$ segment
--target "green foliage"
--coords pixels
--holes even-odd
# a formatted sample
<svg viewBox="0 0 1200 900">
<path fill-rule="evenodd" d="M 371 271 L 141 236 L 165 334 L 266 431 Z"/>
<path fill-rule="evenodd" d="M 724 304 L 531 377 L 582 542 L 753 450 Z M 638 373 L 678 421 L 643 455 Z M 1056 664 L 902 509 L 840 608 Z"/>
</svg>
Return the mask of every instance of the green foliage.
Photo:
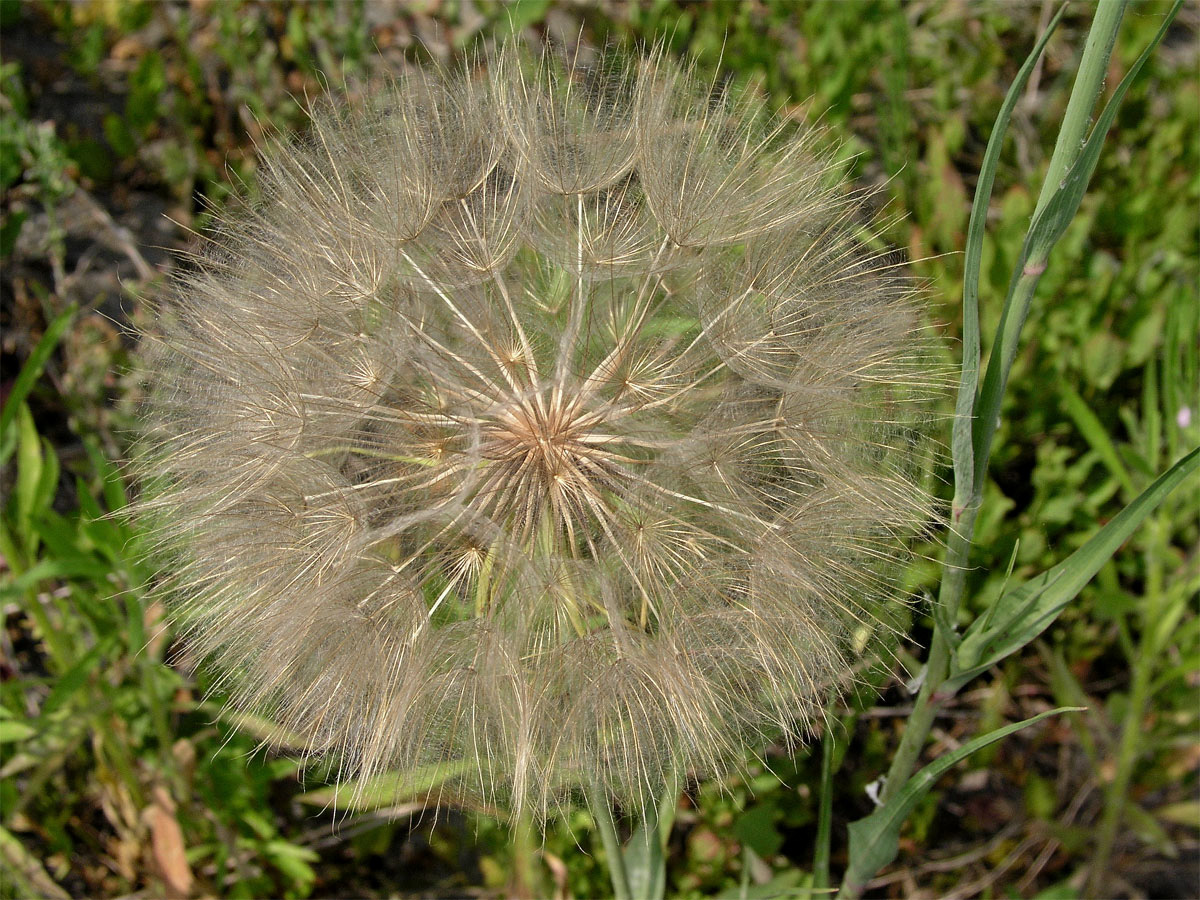
<svg viewBox="0 0 1200 900">
<path fill-rule="evenodd" d="M 944 754 L 910 778 L 892 801 L 885 804 L 869 816 L 849 824 L 850 863 L 845 875 L 842 890 L 846 896 L 857 896 L 866 885 L 867 879 L 894 859 L 899 849 L 898 837 L 900 828 L 919 802 L 942 774 L 977 750 L 1002 739 L 1049 716 L 1079 709 L 1062 708 L 980 735 L 951 752 Z"/>
<path fill-rule="evenodd" d="M 85 436 L 86 463 L 76 472 L 65 471 L 57 449 L 40 433 L 27 399 L 75 314 L 70 308 L 53 321 L 19 373 L 0 416 L 0 454 L 11 461 L 14 477 L 0 516 L 0 551 L 8 569 L 0 591 L 6 610 L 7 637 L 17 648 L 12 664 L 23 668 L 25 677 L 0 683 L 0 743 L 3 747 L 0 793 L 10 865 L 23 840 L 36 839 L 49 874 L 18 866 L 17 880 L 0 879 L 0 897 L 21 886 L 42 892 L 72 871 L 78 860 L 110 857 L 120 861 L 114 872 L 90 883 L 113 895 L 147 887 L 157 894 L 163 881 L 138 875 L 144 856 L 150 871 L 182 866 L 230 896 L 305 896 L 313 885 L 315 853 L 284 838 L 269 811 L 268 796 L 297 769 L 293 761 L 246 767 L 253 740 L 209 726 L 181 673 L 164 662 L 166 640 L 158 609 L 141 601 L 147 574 L 141 568 L 138 535 L 116 515 L 127 502 L 122 475 Z M 76 825 L 97 804 L 103 810 L 110 836 Z M 159 841 L 178 828 L 187 857 L 170 857 Z M 74 498 L 62 513 L 64 495 Z"/>
<path fill-rule="evenodd" d="M 1200 469 L 1200 447 L 1180 460 L 1093 536 L 1078 550 L 1046 572 L 1002 594 L 982 616 L 973 621 L 960 640 L 954 638 L 949 676 L 943 684 L 943 690 L 954 691 L 970 680 L 991 668 L 1007 656 L 1025 647 L 1049 626 L 1153 510 Z M 1184 610 L 1177 606 L 1164 634 L 1170 634 Z"/>
<path fill-rule="evenodd" d="M 11 62 L 0 62 L 0 191 L 10 193 L 11 200 L 0 215 L 0 260 L 11 255 L 23 225 L 29 214 L 29 209 L 17 199 L 24 192 L 51 213 L 57 204 L 72 193 L 75 187 L 73 168 L 68 149 L 58 137 L 50 123 L 34 123 L 28 119 L 28 97 L 22 79 L 21 65 Z M 50 240 L 61 242 L 61 234 L 53 233 Z M 54 249 L 61 254 L 61 245 Z"/>
</svg>

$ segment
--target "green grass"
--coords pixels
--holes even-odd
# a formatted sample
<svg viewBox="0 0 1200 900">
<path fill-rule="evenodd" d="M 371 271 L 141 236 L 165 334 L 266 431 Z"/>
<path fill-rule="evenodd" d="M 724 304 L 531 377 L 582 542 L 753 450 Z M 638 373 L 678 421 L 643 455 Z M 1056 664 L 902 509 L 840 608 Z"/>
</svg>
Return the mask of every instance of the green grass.
<svg viewBox="0 0 1200 900">
<path fill-rule="evenodd" d="M 138 385 L 128 376 L 128 323 L 143 323 L 165 259 L 154 246 L 186 244 L 187 233 L 159 215 L 202 230 L 205 202 L 221 203 L 254 179 L 254 143 L 267 128 L 302 129 L 305 103 L 326 82 L 368 84 L 399 57 L 465 51 L 491 34 L 539 27 L 557 14 L 594 39 L 658 41 L 761 85 L 787 114 L 821 119 L 846 147 L 863 184 L 883 185 L 882 213 L 904 213 L 886 233 L 927 283 L 932 313 L 947 335 L 947 362 L 957 361 L 967 215 L 985 145 L 1006 88 L 1037 37 L 1036 8 L 947 4 L 740 2 L 614 4 L 582 11 L 527 0 L 519 5 L 443 3 L 384 22 L 359 5 L 0 4 L 7 54 L 0 68 L 0 250 L 3 254 L 3 553 L 4 669 L 0 689 L 0 896 L 161 894 L 186 871 L 196 892 L 233 896 L 361 896 L 506 888 L 514 868 L 508 828 L 475 811 L 394 821 L 367 809 L 336 815 L 302 798 L 322 784 L 323 771 L 256 748 L 267 726 L 226 719 L 148 597 L 137 537 L 116 513 L 126 501 L 122 454 L 136 426 Z M 1077 896 L 1106 816 L 1122 822 L 1111 871 L 1144 892 L 1187 894 L 1196 884 L 1177 880 L 1198 840 L 1195 671 L 1200 667 L 1196 490 L 1176 491 L 1039 640 L 968 685 L 934 726 L 936 750 L 1057 705 L 1089 708 L 985 749 L 954 770 L 916 808 L 878 891 L 899 897 L 911 882 L 934 895 L 973 885 L 992 896 Z M 1040 282 L 1004 401 L 960 617 L 965 626 L 1011 586 L 1063 560 L 1199 440 L 1200 106 L 1195 12 L 1188 10 L 1129 91 L 1088 192 Z M 822 753 L 769 754 L 770 771 L 688 789 L 667 847 L 669 896 L 779 896 L 809 883 L 817 822 Z M 1088 15 L 1070 10 L 1001 153 L 981 263 L 981 328 L 992 335 L 1064 109 Z M 846 865 L 846 823 L 871 811 L 865 788 L 889 767 L 909 698 L 899 676 L 872 667 L 864 689 L 834 712 L 832 875 Z M 575 897 L 601 896 L 609 889 L 597 832 L 587 812 L 573 811 L 547 834 L 541 877 L 553 886 L 559 860 Z M 1127 12 L 1108 79 L 1113 87 L 1159 26 L 1166 5 L 1146 3 Z M 918 616 L 901 658 L 923 659 L 933 622 Z M 935 589 L 938 566 L 928 561 L 910 573 L 914 593 Z M 53 34 L 19 51 L 15 35 Z M 85 199 L 107 213 L 111 226 L 88 216 Z"/>
</svg>

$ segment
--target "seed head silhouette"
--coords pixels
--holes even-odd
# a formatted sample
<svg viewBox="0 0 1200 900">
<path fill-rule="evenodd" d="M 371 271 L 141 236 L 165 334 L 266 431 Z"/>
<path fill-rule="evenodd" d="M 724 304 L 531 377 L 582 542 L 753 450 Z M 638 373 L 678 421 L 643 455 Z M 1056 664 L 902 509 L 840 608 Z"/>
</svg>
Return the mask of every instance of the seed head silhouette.
<svg viewBox="0 0 1200 900">
<path fill-rule="evenodd" d="M 907 541 L 930 521 L 930 502 L 918 485 L 923 427 L 937 383 L 915 291 L 887 255 L 867 253 L 858 240 L 860 208 L 819 134 L 771 115 L 755 93 L 705 79 L 659 54 L 638 58 L 610 51 L 568 60 L 506 49 L 488 71 L 415 71 L 352 110 L 325 104 L 304 143 L 280 139 L 263 152 L 259 200 L 219 217 L 215 234 L 163 306 L 147 358 L 151 386 L 139 463 L 145 496 L 140 505 L 160 553 L 164 589 L 190 643 L 212 662 L 233 705 L 265 715 L 360 776 L 443 763 L 447 797 L 506 805 L 544 815 L 585 780 L 635 807 L 685 772 L 721 773 L 773 740 L 803 738 L 894 604 Z"/>
</svg>

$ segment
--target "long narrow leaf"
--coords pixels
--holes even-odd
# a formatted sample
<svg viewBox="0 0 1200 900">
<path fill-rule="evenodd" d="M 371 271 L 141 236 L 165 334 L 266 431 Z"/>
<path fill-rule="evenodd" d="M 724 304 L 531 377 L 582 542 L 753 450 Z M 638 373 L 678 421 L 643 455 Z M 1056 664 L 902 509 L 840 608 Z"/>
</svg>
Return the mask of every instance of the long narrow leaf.
<svg viewBox="0 0 1200 900">
<path fill-rule="evenodd" d="M 661 900 L 665 896 L 666 880 L 665 845 L 674 820 L 679 791 L 672 782 L 666 786 L 657 806 L 648 806 L 643 817 L 624 849 L 625 866 L 632 897 L 638 900 Z"/>
<path fill-rule="evenodd" d="M 1006 95 L 993 127 L 981 165 L 967 232 L 964 263 L 963 303 L 962 370 L 952 437 L 952 447 L 955 481 L 955 514 L 969 501 L 978 488 L 974 476 L 975 464 L 972 440 L 972 422 L 974 417 L 980 365 L 979 288 L 983 241 L 996 171 L 1012 112 L 1049 40 L 1056 29 L 1066 9 L 1065 3 L 1056 14 L 1019 70 Z"/>
<path fill-rule="evenodd" d="M 86 684 L 88 678 L 106 654 L 110 653 L 117 644 L 117 634 L 109 634 L 92 648 L 69 670 L 57 679 L 52 690 L 41 707 L 41 716 L 47 717 L 60 707 Z"/>
<path fill-rule="evenodd" d="M 443 782 L 463 774 L 470 766 L 461 760 L 439 764 L 429 765 L 405 772 L 389 772 L 363 779 L 353 779 L 331 786 L 304 793 L 297 798 L 300 802 L 315 806 L 327 806 L 337 810 L 367 811 L 422 797 L 436 790 Z"/>
<path fill-rule="evenodd" d="M 18 838 L 6 829 L 0 826 L 0 869 L 6 873 L 7 888 L 14 893 L 43 897 L 49 900 L 69 900 L 71 895 L 52 879 L 36 856 L 29 852 Z"/>
<path fill-rule="evenodd" d="M 1046 712 L 1026 720 L 1006 726 L 972 739 L 955 750 L 942 756 L 916 773 L 893 799 L 870 815 L 849 825 L 849 865 L 838 897 L 857 897 L 870 877 L 893 860 L 898 853 L 900 829 L 912 810 L 942 774 L 974 752 L 1048 717 L 1082 709 L 1077 707 L 1065 707 Z"/>
<path fill-rule="evenodd" d="M 18 576 L 0 585 L 0 600 L 7 600 L 18 597 L 35 587 L 41 581 L 51 579 L 67 579 L 76 578 L 102 580 L 111 571 L 111 567 L 100 561 L 75 554 L 71 559 L 43 559 Z"/>
<path fill-rule="evenodd" d="M 1131 497 L 1136 489 L 1128 469 L 1121 460 L 1116 446 L 1104 425 L 1078 392 L 1068 385 L 1062 385 L 1060 389 L 1060 396 L 1064 409 L 1071 418 L 1079 432 L 1098 455 L 1113 476 L 1127 493 Z"/>
<path fill-rule="evenodd" d="M 1093 13 L 1084 48 L 1043 181 L 1034 210 L 1033 219 L 1041 212 L 1078 156 L 1092 122 L 1092 114 L 1103 91 L 1112 52 L 1129 0 L 1096 0 L 1091 4 Z"/>
<path fill-rule="evenodd" d="M 957 649 L 950 676 L 941 689 L 952 692 L 1030 642 L 1049 626 L 1153 510 L 1178 486 L 1200 469 L 1200 447 L 1175 464 L 1081 547 L 1060 563 L 1001 597 L 994 615 L 978 620 L 967 629 Z"/>
<path fill-rule="evenodd" d="M 977 485 L 982 484 L 999 416 L 1001 403 L 1020 334 L 1037 284 L 1046 266 L 1050 252 L 1075 216 L 1096 165 L 1106 137 L 1128 88 L 1177 15 L 1183 0 L 1176 0 L 1158 32 L 1123 79 L 1110 99 L 1060 185 L 1035 215 L 1015 267 L 976 407 L 973 427 L 974 478 Z"/>
<path fill-rule="evenodd" d="M 43 447 L 31 413 L 26 404 L 22 403 L 19 407 L 20 413 L 17 422 L 18 435 L 17 446 L 17 465 L 16 482 L 13 493 L 13 517 L 18 537 L 27 542 L 32 540 L 32 519 L 44 465 Z"/>
<path fill-rule="evenodd" d="M 1183 4 L 1183 0 L 1176 0 L 1156 34 L 1121 81 L 1097 121 L 1081 152 L 1070 167 L 1060 189 L 1053 194 L 1031 225 L 1026 256 L 1033 267 L 1043 266 L 1051 249 L 1065 231 L 1078 209 L 1099 159 L 1104 142 L 1126 92 L 1169 28 Z"/>
<path fill-rule="evenodd" d="M 50 356 L 73 320 L 77 307 L 73 304 L 50 323 L 17 376 L 0 412 L 0 440 L 6 435 L 14 417 L 35 383 Z M 6 455 L 0 458 L 0 463 L 6 462 Z"/>
</svg>

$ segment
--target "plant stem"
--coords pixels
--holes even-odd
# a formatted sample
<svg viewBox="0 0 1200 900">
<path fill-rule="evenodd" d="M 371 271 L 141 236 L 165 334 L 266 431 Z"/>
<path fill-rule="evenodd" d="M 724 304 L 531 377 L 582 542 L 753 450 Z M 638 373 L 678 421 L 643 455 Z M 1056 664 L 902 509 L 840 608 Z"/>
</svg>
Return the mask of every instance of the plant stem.
<svg viewBox="0 0 1200 900">
<path fill-rule="evenodd" d="M 531 817 L 527 810 L 522 810 L 512 822 L 513 846 L 514 860 L 511 889 L 511 896 L 521 898 L 537 898 L 542 896 L 538 868 L 535 864 L 536 847 L 537 841 Z"/>
<path fill-rule="evenodd" d="M 881 803 L 886 803 L 903 787 L 913 772 L 932 725 L 941 698 L 936 694 L 949 673 L 950 651 L 949 639 L 936 624 L 924 678 L 913 711 L 908 718 L 900 744 L 893 758 L 880 797 Z M 967 567 L 974 527 L 979 505 L 976 501 L 962 511 L 949 539 L 943 577 L 937 602 L 947 613 L 947 621 L 954 621 L 964 593 Z"/>
<path fill-rule="evenodd" d="M 1019 345 L 1019 337 L 1027 318 L 1036 288 L 1045 267 L 1045 261 L 1034 262 L 1030 260 L 1016 279 L 1009 301 L 1005 304 L 990 353 L 989 362 L 975 409 L 975 471 L 973 477 L 972 505 L 978 504 L 981 500 L 994 438 L 999 423 L 1001 402 Z"/>
<path fill-rule="evenodd" d="M 1068 103 L 1031 221 L 1035 220 L 1061 187 L 1068 171 L 1079 155 L 1092 123 L 1092 113 L 1103 88 L 1111 53 L 1128 0 L 1101 0 L 1097 6 Z M 1034 292 L 1048 261 L 1044 258 L 1030 258 L 1015 278 L 1006 301 L 975 411 L 974 489 L 977 496 L 981 493 L 992 442 L 999 420 L 1000 405 L 1017 348 L 1019 335 L 1027 316 Z"/>
<path fill-rule="evenodd" d="M 999 421 L 1000 405 L 1019 344 L 1019 337 L 1047 259 L 1029 259 L 1023 269 L 1015 274 L 1003 312 L 979 395 L 974 406 L 973 470 L 969 478 L 955 481 L 968 487 L 967 496 L 955 496 L 952 526 L 938 599 L 941 615 L 937 617 L 924 679 L 880 795 L 884 804 L 901 790 L 913 773 L 941 701 L 939 690 L 949 674 L 953 636 L 945 634 L 939 622 L 954 623 L 961 605 L 976 518 L 981 501 L 993 441 Z M 1091 123 L 1091 114 L 1102 90 L 1111 52 L 1127 0 L 1101 0 L 1096 12 L 1036 208 L 1034 218 L 1059 189 L 1068 170 L 1077 157 Z"/>
<path fill-rule="evenodd" d="M 1123 814 L 1134 768 L 1140 754 L 1141 728 L 1150 694 L 1152 663 L 1143 653 L 1136 659 L 1127 710 L 1122 723 L 1113 781 L 1108 789 L 1089 875 L 1089 896 L 1099 896 L 1097 891 L 1103 888 L 1113 847 Z"/>
<path fill-rule="evenodd" d="M 1103 89 L 1109 61 L 1128 0 L 1099 0 L 1088 35 L 1080 64 L 1034 213 L 1035 218 L 1059 189 L 1070 167 L 1078 156 L 1092 121 L 1092 113 Z"/>
<path fill-rule="evenodd" d="M 828 730 L 822 743 L 822 761 L 820 794 L 813 869 L 812 893 L 823 893 L 829 888 L 829 871 L 832 824 L 832 805 L 834 761 L 836 741 L 833 731 Z"/>
<path fill-rule="evenodd" d="M 590 811 L 600 833 L 607 858 L 611 883 L 613 888 L 614 900 L 633 900 L 627 873 L 625 869 L 623 852 L 612 813 L 612 807 L 604 790 L 593 780 L 588 779 L 585 786 Z"/>
</svg>

